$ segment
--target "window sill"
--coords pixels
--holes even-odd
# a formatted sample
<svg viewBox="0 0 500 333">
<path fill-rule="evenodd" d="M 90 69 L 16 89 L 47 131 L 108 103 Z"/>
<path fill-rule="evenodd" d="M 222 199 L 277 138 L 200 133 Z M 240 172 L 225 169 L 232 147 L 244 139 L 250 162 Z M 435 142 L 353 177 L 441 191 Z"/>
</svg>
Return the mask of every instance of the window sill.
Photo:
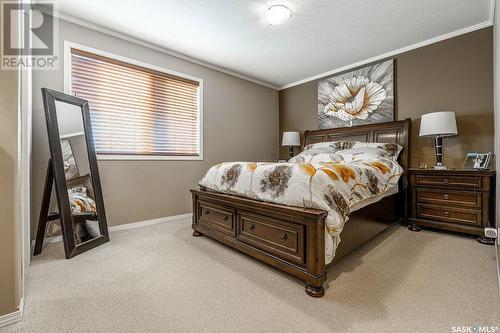
<svg viewBox="0 0 500 333">
<path fill-rule="evenodd" d="M 127 161 L 125 160 L 134 161 L 149 161 L 160 160 L 183 161 L 203 161 L 203 156 L 157 156 L 135 155 L 97 155 L 97 158 L 99 161 L 104 160 L 120 160 Z"/>
</svg>

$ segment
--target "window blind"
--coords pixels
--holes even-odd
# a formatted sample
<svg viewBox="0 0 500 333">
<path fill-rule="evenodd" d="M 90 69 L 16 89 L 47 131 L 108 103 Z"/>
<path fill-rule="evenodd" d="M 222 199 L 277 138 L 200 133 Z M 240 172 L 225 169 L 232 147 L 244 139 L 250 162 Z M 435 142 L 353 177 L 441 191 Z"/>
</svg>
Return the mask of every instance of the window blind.
<svg viewBox="0 0 500 333">
<path fill-rule="evenodd" d="M 140 155 L 173 156 L 198 156 L 200 151 L 200 135 L 199 82 L 108 58 L 72 48 L 71 53 L 71 92 L 78 97 L 88 100 L 94 137 L 96 152 L 101 155 Z"/>
</svg>

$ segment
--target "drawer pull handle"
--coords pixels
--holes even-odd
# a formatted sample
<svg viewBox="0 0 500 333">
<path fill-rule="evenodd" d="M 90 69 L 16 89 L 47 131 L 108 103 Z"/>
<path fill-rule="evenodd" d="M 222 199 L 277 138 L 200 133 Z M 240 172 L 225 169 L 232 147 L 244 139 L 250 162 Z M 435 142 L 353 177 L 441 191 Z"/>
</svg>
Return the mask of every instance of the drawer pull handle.
<svg viewBox="0 0 500 333">
<path fill-rule="evenodd" d="M 204 211 L 204 214 L 209 214 L 210 211 L 207 209 Z"/>
<path fill-rule="evenodd" d="M 444 199 L 447 200 L 449 199 L 449 195 L 448 194 L 444 194 Z"/>
<path fill-rule="evenodd" d="M 445 211 L 444 214 L 447 218 L 449 216 L 449 212 L 447 211 Z"/>
<path fill-rule="evenodd" d="M 228 216 L 226 216 L 228 215 L 224 216 L 223 220 L 226 221 L 228 220 Z"/>
<path fill-rule="evenodd" d="M 280 240 L 282 241 L 286 241 L 288 237 L 287 238 L 287 234 L 284 233 L 280 235 Z"/>
<path fill-rule="evenodd" d="M 255 229 L 255 225 L 253 223 L 249 225 L 248 229 L 250 230 L 254 230 Z"/>
<path fill-rule="evenodd" d="M 443 179 L 443 181 L 445 184 L 449 184 L 447 183 L 449 182 L 447 178 Z"/>
</svg>

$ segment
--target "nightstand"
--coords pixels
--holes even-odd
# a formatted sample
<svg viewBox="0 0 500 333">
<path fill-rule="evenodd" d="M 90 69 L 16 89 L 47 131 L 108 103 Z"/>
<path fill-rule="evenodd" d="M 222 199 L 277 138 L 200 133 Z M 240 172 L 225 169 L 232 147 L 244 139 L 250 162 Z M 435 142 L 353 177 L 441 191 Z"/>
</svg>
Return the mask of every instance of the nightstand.
<svg viewBox="0 0 500 333">
<path fill-rule="evenodd" d="M 409 169 L 410 190 L 409 197 L 410 212 L 409 217 L 409 230 L 419 231 L 421 227 L 425 227 L 465 233 L 479 236 L 478 241 L 488 244 L 495 240 L 484 237 L 484 227 L 495 225 L 494 216 L 494 205 L 495 171 L 470 169 L 435 170 L 431 169 Z"/>
</svg>

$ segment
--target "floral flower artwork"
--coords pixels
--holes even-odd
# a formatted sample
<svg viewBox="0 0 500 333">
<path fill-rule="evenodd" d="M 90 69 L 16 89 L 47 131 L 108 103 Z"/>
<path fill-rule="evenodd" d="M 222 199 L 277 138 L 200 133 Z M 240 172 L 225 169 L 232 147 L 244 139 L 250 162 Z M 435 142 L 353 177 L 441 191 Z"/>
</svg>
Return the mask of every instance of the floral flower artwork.
<svg viewBox="0 0 500 333">
<path fill-rule="evenodd" d="M 386 122 L 394 120 L 394 60 L 387 61 L 368 66 L 323 80 L 318 83 L 318 122 L 319 128 L 332 128 L 352 126 L 373 123 Z"/>
</svg>

